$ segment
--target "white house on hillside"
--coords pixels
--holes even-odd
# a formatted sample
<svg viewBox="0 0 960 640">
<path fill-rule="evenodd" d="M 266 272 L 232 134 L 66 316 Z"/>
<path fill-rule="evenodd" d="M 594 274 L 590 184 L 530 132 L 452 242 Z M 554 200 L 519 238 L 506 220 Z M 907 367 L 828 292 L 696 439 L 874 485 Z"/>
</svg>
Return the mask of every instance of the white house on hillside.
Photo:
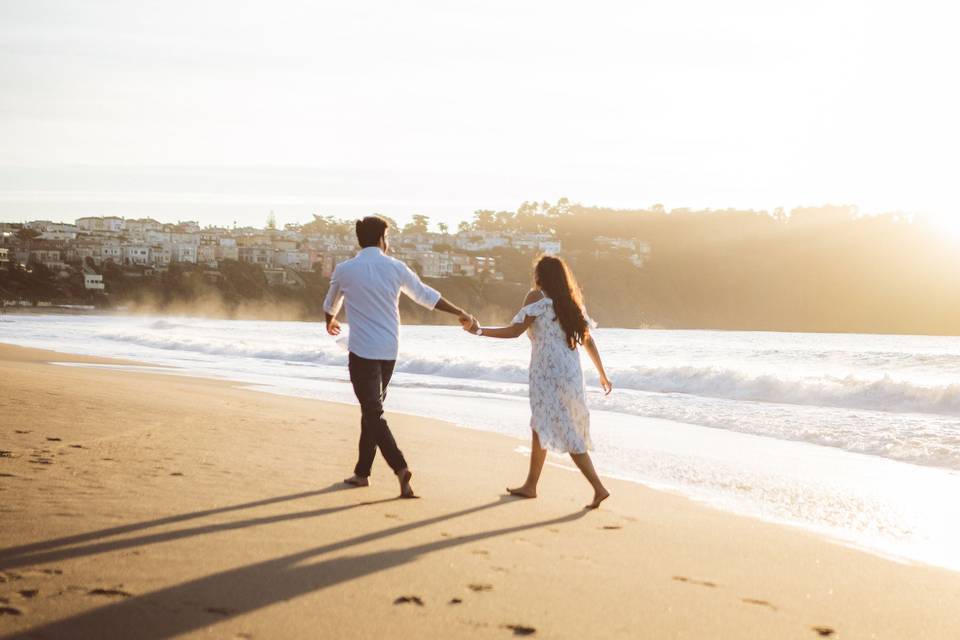
<svg viewBox="0 0 960 640">
<path fill-rule="evenodd" d="M 88 272 L 84 272 L 84 286 L 86 290 L 104 290 L 103 276 L 99 274 Z"/>
<path fill-rule="evenodd" d="M 87 217 L 76 219 L 76 226 L 78 230 L 90 232 L 92 231 L 119 232 L 123 229 L 124 221 L 122 218 L 114 216 L 108 216 L 104 217 Z"/>
</svg>

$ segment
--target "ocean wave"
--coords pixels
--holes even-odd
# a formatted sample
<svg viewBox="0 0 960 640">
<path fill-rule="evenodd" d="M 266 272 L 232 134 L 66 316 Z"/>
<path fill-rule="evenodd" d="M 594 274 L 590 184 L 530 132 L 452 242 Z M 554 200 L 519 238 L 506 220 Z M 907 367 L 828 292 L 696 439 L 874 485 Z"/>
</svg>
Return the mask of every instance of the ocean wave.
<svg viewBox="0 0 960 640">
<path fill-rule="evenodd" d="M 467 379 L 482 380 L 491 382 L 528 383 L 528 366 L 511 363 L 494 363 L 487 361 L 452 358 L 434 358 L 414 357 L 400 359 L 397 364 L 396 371 L 404 373 L 459 379 Z"/>
<path fill-rule="evenodd" d="M 185 326 L 181 324 L 176 323 L 165 320 L 156 320 L 148 325 L 148 328 L 152 329 L 163 330 L 181 328 Z"/>
<path fill-rule="evenodd" d="M 817 376 L 793 376 L 770 372 L 755 373 L 735 368 L 690 365 L 686 366 L 654 366 L 610 367 L 609 372 L 616 388 L 647 393 L 677 394 L 742 401 L 842 408 L 904 413 L 912 412 L 960 416 L 960 383 L 944 384 L 924 384 L 887 375 L 872 378 L 861 375 L 836 376 L 825 373 Z M 169 330 L 178 327 L 173 323 L 159 319 L 144 330 L 101 333 L 100 337 L 156 349 L 233 357 L 255 358 L 295 363 L 331 366 L 346 366 L 347 350 L 321 340 L 319 336 L 285 340 L 267 339 L 253 334 L 241 335 L 229 340 L 211 337 L 209 332 L 193 333 Z M 511 360 L 481 359 L 475 355 L 448 357 L 403 353 L 397 364 L 396 372 L 444 378 L 522 384 L 528 382 L 527 364 Z M 589 384 L 596 385 L 597 375 L 588 367 L 586 377 Z"/>
<path fill-rule="evenodd" d="M 680 367 L 635 367 L 631 369 L 614 370 L 610 376 L 620 388 L 662 393 L 676 393 L 734 400 L 858 409 L 893 412 L 912 412 L 960 415 L 960 384 L 934 385 L 921 385 L 914 382 L 892 378 L 888 375 L 871 379 L 851 375 L 843 377 L 824 375 L 816 377 L 791 377 L 768 373 L 756 375 L 729 368 L 684 366 Z"/>
<path fill-rule="evenodd" d="M 102 333 L 99 338 L 160 350 L 232 357 L 252 358 L 309 364 L 336 366 L 347 366 L 347 353 L 339 349 L 326 349 L 318 343 L 315 349 L 304 347 L 303 343 L 290 344 L 266 343 L 261 340 L 246 340 L 239 338 L 232 340 L 212 339 L 208 336 L 191 337 L 182 335 L 148 334 L 137 332 Z"/>
</svg>

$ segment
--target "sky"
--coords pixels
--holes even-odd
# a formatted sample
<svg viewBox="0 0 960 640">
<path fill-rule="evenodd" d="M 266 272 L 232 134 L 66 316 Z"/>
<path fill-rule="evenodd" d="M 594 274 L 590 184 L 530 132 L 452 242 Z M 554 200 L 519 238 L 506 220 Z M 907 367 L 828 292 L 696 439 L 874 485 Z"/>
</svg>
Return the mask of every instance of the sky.
<svg viewBox="0 0 960 640">
<path fill-rule="evenodd" d="M 582 2 L 552 0 L 291 2 L 0 0 L 0 220 L 71 219 L 84 215 L 111 215 L 261 226 L 272 209 L 280 223 L 309 221 L 312 213 L 351 217 L 378 211 L 402 221 L 419 212 L 452 224 L 480 209 L 515 209 L 522 201 L 559 199 L 613 207 L 773 208 L 825 204 L 856 204 L 865 212 L 898 211 L 960 217 L 952 189 L 958 164 L 960 96 L 955 75 L 960 52 L 949 2 L 844 0 L 784 2 L 774 0 Z"/>
</svg>

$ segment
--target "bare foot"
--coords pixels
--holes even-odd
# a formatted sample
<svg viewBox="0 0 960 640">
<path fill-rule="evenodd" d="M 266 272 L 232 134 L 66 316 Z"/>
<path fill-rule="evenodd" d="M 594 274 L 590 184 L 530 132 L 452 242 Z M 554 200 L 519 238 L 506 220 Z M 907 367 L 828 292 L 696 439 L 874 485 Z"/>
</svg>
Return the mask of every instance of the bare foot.
<svg viewBox="0 0 960 640">
<path fill-rule="evenodd" d="M 368 478 L 367 478 L 354 475 L 350 477 L 343 480 L 344 483 L 355 487 L 365 487 L 369 486 L 369 482 Z"/>
<path fill-rule="evenodd" d="M 408 469 L 404 469 L 397 473 L 400 485 L 400 498 L 411 499 L 417 497 L 414 492 L 410 483 L 413 474 Z"/>
<path fill-rule="evenodd" d="M 537 497 L 536 489 L 530 489 L 525 486 L 515 488 L 508 488 L 506 489 L 509 494 L 513 496 L 531 499 Z"/>
<path fill-rule="evenodd" d="M 594 500 L 584 508 L 588 509 L 595 509 L 599 507 L 602 502 L 610 496 L 610 493 L 604 489 L 599 492 L 595 492 Z"/>
</svg>

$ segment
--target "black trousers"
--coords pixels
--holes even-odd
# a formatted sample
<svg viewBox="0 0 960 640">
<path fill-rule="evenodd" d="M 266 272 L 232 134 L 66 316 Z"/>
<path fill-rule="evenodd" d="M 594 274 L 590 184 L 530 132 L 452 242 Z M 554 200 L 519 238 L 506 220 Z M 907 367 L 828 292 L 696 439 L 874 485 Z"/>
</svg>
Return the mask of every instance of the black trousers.
<svg viewBox="0 0 960 640">
<path fill-rule="evenodd" d="M 383 417 L 383 404 L 395 364 L 394 360 L 373 360 L 360 357 L 351 352 L 349 356 L 349 372 L 352 385 L 361 408 L 361 429 L 358 459 L 355 468 L 355 474 L 360 477 L 368 477 L 378 448 L 395 473 L 407 467 L 407 463 L 397 445 L 386 421 Z"/>
</svg>

